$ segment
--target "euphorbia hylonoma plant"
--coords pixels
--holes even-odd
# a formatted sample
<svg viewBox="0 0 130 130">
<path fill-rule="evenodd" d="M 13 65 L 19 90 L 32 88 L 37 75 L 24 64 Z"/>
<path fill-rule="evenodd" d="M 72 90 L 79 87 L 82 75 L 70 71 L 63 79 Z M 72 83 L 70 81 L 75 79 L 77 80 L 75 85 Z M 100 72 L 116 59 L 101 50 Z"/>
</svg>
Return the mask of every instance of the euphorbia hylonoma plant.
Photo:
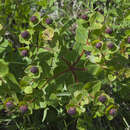
<svg viewBox="0 0 130 130">
<path fill-rule="evenodd" d="M 130 117 L 129 115 L 130 89 L 129 85 L 130 77 L 130 64 L 129 60 L 130 56 L 130 28 L 129 4 L 128 0 L 75 0 L 71 1 L 67 0 L 37 0 L 11 0 L 6 1 L 2 0 L 0 2 L 0 125 L 1 129 L 14 129 L 36 130 L 40 129 L 51 130 L 77 130 L 96 130 L 117 129 L 121 130 L 129 128 Z"/>
</svg>

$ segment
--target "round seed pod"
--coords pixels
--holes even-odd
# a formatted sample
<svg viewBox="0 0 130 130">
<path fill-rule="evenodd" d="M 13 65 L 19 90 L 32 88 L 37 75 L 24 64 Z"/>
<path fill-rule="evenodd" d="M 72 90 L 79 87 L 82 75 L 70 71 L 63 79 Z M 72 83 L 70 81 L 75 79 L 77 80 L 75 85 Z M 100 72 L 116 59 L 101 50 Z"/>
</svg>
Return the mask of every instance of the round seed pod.
<svg viewBox="0 0 130 130">
<path fill-rule="evenodd" d="M 38 72 L 38 68 L 36 66 L 32 66 L 34 67 L 31 67 L 30 71 L 35 74 L 36 73 Z"/>
<path fill-rule="evenodd" d="M 105 95 L 100 95 L 102 96 L 99 96 L 98 100 L 103 103 L 105 103 L 107 99 Z"/>
<path fill-rule="evenodd" d="M 28 55 L 28 51 L 26 50 L 22 50 L 21 55 L 25 57 L 26 56 Z"/>
<path fill-rule="evenodd" d="M 117 109 L 113 108 L 111 110 L 110 108 L 109 114 L 113 116 L 117 113 Z"/>
<path fill-rule="evenodd" d="M 9 109 L 10 109 L 15 105 L 10 101 L 6 103 L 6 107 Z"/>
<path fill-rule="evenodd" d="M 108 29 L 107 27 L 105 31 L 107 34 L 111 34 L 112 33 L 112 29 L 108 27 Z"/>
<path fill-rule="evenodd" d="M 52 24 L 53 20 L 49 18 L 46 19 L 46 24 Z"/>
<path fill-rule="evenodd" d="M 128 43 L 130 43 L 130 37 L 128 37 Z"/>
<path fill-rule="evenodd" d="M 113 43 L 110 43 L 106 46 L 110 49 L 113 49 L 114 48 L 114 44 Z"/>
<path fill-rule="evenodd" d="M 36 16 L 32 16 L 30 19 L 31 22 L 34 23 L 38 22 L 38 20 Z"/>
<path fill-rule="evenodd" d="M 100 42 L 96 44 L 96 48 L 99 49 L 102 47 L 102 42 L 101 44 Z"/>
<path fill-rule="evenodd" d="M 21 33 L 21 37 L 25 39 L 29 38 L 30 35 L 28 31 L 25 31 Z"/>
<path fill-rule="evenodd" d="M 25 105 L 21 105 L 23 106 L 19 106 L 21 107 L 19 108 L 21 112 L 22 113 L 26 113 L 28 111 L 28 107 Z"/>
<path fill-rule="evenodd" d="M 74 107 L 70 107 L 67 112 L 69 115 L 75 115 L 76 111 L 76 108 Z"/>
<path fill-rule="evenodd" d="M 81 17 L 82 19 L 87 20 L 88 18 L 88 16 L 86 15 L 81 15 Z"/>
</svg>

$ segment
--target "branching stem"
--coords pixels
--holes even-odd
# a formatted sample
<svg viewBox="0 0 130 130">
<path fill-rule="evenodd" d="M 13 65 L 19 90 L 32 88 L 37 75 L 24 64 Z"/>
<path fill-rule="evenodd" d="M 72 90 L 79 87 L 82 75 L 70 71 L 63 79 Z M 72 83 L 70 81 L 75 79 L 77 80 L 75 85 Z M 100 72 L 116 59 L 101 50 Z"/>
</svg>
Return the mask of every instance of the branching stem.
<svg viewBox="0 0 130 130">
<path fill-rule="evenodd" d="M 76 71 L 85 71 L 88 69 L 86 68 L 76 68 L 75 66 L 80 60 L 80 59 L 83 55 L 85 51 L 83 50 L 82 52 L 75 62 L 71 65 L 71 63 L 66 59 L 62 56 L 63 57 L 61 57 L 63 61 L 67 64 L 68 68 L 68 69 L 65 70 L 57 74 L 56 74 L 53 76 L 47 79 L 47 80 L 43 86 L 43 87 L 47 85 L 49 81 L 50 81 L 57 78 L 58 77 L 62 75 L 67 72 L 72 72 L 72 74 L 76 83 L 78 83 L 78 78 L 75 72 Z"/>
<path fill-rule="evenodd" d="M 74 66 L 79 62 L 81 57 L 82 57 L 85 52 L 85 50 L 83 50 L 77 59 L 73 64 L 72 66 Z"/>
</svg>

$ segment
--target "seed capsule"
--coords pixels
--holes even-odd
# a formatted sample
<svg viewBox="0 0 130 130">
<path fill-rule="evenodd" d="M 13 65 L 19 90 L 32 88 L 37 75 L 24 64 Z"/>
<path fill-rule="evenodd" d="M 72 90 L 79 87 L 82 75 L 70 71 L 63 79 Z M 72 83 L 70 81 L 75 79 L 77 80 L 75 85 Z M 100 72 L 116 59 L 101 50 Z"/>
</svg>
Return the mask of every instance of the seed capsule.
<svg viewBox="0 0 130 130">
<path fill-rule="evenodd" d="M 20 109 L 21 113 L 26 113 L 28 111 L 28 107 L 25 105 L 21 106 Z"/>
<path fill-rule="evenodd" d="M 38 72 L 38 68 L 34 66 L 29 70 L 33 73 L 34 73 L 34 74 Z"/>
<path fill-rule="evenodd" d="M 111 34 L 112 33 L 112 29 L 110 28 L 106 28 L 105 32 L 108 34 Z"/>
<path fill-rule="evenodd" d="M 74 107 L 70 107 L 67 112 L 69 115 L 74 115 L 76 112 L 76 108 Z"/>
<path fill-rule="evenodd" d="M 114 44 L 113 43 L 110 43 L 106 46 L 110 49 L 113 49 L 114 48 Z"/>
<path fill-rule="evenodd" d="M 13 107 L 15 105 L 13 103 L 9 101 L 9 102 L 6 103 L 6 107 L 9 109 Z"/>
<path fill-rule="evenodd" d="M 107 98 L 105 97 L 107 96 L 102 95 L 100 96 L 99 96 L 98 100 L 103 103 L 105 102 Z"/>
<path fill-rule="evenodd" d="M 46 20 L 47 25 L 48 24 L 52 24 L 53 20 L 48 18 Z"/>
<path fill-rule="evenodd" d="M 25 39 L 28 38 L 29 38 L 30 35 L 28 31 L 25 31 L 21 33 L 21 37 Z"/>
<path fill-rule="evenodd" d="M 31 22 L 34 23 L 38 21 L 37 17 L 36 16 L 32 16 L 30 19 Z"/>
<path fill-rule="evenodd" d="M 28 51 L 27 50 L 23 50 L 21 53 L 21 55 L 25 57 L 26 56 L 28 55 Z"/>
<path fill-rule="evenodd" d="M 102 42 L 101 44 L 100 42 L 96 44 L 96 48 L 99 49 L 102 47 Z"/>
<path fill-rule="evenodd" d="M 113 116 L 117 113 L 117 109 L 113 108 L 109 111 L 109 114 Z"/>
</svg>

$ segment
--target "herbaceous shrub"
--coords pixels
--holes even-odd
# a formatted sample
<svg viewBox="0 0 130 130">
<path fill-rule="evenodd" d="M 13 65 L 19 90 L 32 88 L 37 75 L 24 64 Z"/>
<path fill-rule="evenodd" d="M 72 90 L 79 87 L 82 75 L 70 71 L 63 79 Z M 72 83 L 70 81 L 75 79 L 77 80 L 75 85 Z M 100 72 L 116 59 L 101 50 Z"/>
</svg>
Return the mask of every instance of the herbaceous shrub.
<svg viewBox="0 0 130 130">
<path fill-rule="evenodd" d="M 130 52 L 130 29 L 129 0 L 76 0 L 72 1 L 68 0 L 64 1 L 54 0 L 46 1 L 48 0 L 12 0 L 0 0 L 0 81 L 0 123 L 3 129 L 7 123 L 8 125 L 8 129 L 36 129 L 59 130 L 63 129 L 74 130 L 76 129 L 81 130 L 117 129 L 129 128 L 130 115 L 128 115 L 130 98 L 129 92 L 130 70 L 129 66 L 130 66 L 129 58 Z"/>
</svg>

